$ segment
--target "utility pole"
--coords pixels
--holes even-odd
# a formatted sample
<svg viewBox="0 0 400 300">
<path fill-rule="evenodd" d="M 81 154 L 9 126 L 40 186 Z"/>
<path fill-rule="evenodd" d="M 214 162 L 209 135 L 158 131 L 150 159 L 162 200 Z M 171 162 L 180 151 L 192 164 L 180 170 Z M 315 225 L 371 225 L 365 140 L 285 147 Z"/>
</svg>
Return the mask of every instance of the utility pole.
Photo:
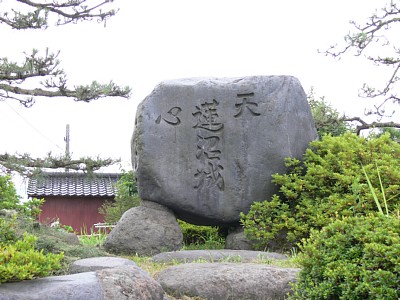
<svg viewBox="0 0 400 300">
<path fill-rule="evenodd" d="M 65 155 L 66 159 L 70 159 L 70 127 L 68 123 L 66 126 L 66 137 L 64 139 L 65 143 L 66 141 Z M 65 170 L 65 172 L 67 172 L 69 171 L 67 167 Z"/>
</svg>

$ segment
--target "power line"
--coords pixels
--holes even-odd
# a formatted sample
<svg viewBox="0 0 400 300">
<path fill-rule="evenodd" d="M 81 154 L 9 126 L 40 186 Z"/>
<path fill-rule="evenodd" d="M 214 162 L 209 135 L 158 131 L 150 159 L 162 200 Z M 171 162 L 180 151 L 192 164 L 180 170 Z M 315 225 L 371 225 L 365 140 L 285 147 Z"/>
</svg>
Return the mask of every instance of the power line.
<svg viewBox="0 0 400 300">
<path fill-rule="evenodd" d="M 17 111 L 9 104 L 8 105 L 7 101 L 4 101 L 5 104 L 15 113 L 24 121 L 34 130 L 45 139 L 49 142 L 54 145 L 60 149 L 64 151 L 64 148 L 61 147 L 56 143 L 49 138 L 39 130 L 26 119 Z"/>
</svg>

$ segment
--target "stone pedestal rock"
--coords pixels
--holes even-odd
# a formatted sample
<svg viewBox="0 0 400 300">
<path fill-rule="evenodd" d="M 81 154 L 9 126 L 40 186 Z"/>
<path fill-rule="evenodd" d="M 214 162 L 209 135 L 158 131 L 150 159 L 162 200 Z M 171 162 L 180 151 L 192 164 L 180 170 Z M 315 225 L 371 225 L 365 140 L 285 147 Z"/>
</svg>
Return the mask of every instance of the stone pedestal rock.
<svg viewBox="0 0 400 300">
<path fill-rule="evenodd" d="M 137 254 L 147 256 L 154 255 L 166 251 L 172 251 L 181 249 L 183 240 L 182 231 L 172 211 L 161 205 L 143 200 L 143 205 L 132 208 L 125 212 L 115 227 L 107 237 L 104 243 L 104 248 L 111 253 Z"/>
</svg>

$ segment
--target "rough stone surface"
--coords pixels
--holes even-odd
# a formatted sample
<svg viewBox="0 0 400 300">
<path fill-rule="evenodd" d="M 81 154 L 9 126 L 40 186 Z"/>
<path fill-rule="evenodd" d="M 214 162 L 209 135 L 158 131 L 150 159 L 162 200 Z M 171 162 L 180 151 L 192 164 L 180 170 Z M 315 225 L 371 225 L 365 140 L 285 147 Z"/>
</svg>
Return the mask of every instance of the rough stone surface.
<svg viewBox="0 0 400 300">
<path fill-rule="evenodd" d="M 65 237 L 63 238 L 65 242 L 67 242 L 69 244 L 75 245 L 79 245 L 80 243 L 79 239 L 75 233 L 66 233 Z"/>
<path fill-rule="evenodd" d="M 117 257 L 94 257 L 90 258 L 82 259 L 74 261 L 71 265 L 69 272 L 72 274 L 99 270 L 107 268 L 113 268 L 125 266 L 138 266 L 134 262 L 128 259 Z"/>
<path fill-rule="evenodd" d="M 269 252 L 256 251 L 236 250 L 186 250 L 182 251 L 166 252 L 155 255 L 152 257 L 152 261 L 159 263 L 165 263 L 173 261 L 188 263 L 195 262 L 200 260 L 210 262 L 239 262 L 243 263 L 266 260 L 284 260 L 288 258 L 285 255 L 277 253 Z"/>
<path fill-rule="evenodd" d="M 159 283 L 152 278 L 144 271 L 138 267 L 130 266 L 128 267 L 122 267 L 115 269 L 105 269 L 97 271 L 97 275 L 101 284 L 104 295 L 104 299 L 123 299 L 160 300 L 164 299 L 164 291 Z"/>
<path fill-rule="evenodd" d="M 142 206 L 135 207 L 125 212 L 116 226 L 107 237 L 104 243 L 104 247 L 107 251 L 115 253 L 121 253 L 132 254 L 136 253 L 140 255 L 150 256 L 165 251 L 170 251 L 179 250 L 182 246 L 183 237 L 181 229 L 172 211 L 156 203 L 151 203 L 144 201 Z"/>
<path fill-rule="evenodd" d="M 43 299 L 52 300 L 77 300 L 86 299 L 97 300 L 104 299 L 102 290 L 95 272 L 88 272 L 86 273 L 82 273 L 70 275 L 49 277 L 12 283 L 5 283 L 0 285 L 0 300 L 39 300 Z"/>
<path fill-rule="evenodd" d="M 132 159 L 134 167 L 137 171 L 138 185 L 141 198 L 162 204 L 173 210 L 177 217 L 193 224 L 206 225 L 227 225 L 236 224 L 240 218 L 240 212 L 247 212 L 254 201 L 262 201 L 270 198 L 278 189 L 271 182 L 271 175 L 285 170 L 284 157 L 302 158 L 308 143 L 317 138 L 317 134 L 305 93 L 297 79 L 290 76 L 254 76 L 240 78 L 196 78 L 166 81 L 158 85 L 148 97 L 142 101 L 137 110 L 135 130 L 132 141 Z"/>
<path fill-rule="evenodd" d="M 158 300 L 165 299 L 163 296 L 164 292 L 159 283 L 153 279 L 144 271 L 136 266 L 124 266 L 124 267 L 104 269 L 93 272 L 86 272 L 63 276 L 56 276 L 13 283 L 0 284 L 0 300 L 40 300 L 44 299 L 49 300 L 84 300 L 88 299 L 93 300 L 128 299 L 137 300 Z"/>
<path fill-rule="evenodd" d="M 206 299 L 255 299 L 272 300 L 285 299 L 290 290 L 290 286 L 289 282 L 295 282 L 299 269 L 289 268 L 280 268 L 259 264 L 211 263 L 193 263 L 174 266 L 166 269 L 160 272 L 157 279 L 167 294 L 174 296 L 183 296 L 198 297 Z"/>
<path fill-rule="evenodd" d="M 254 250 L 254 246 L 252 242 L 245 236 L 243 228 L 239 227 L 233 231 L 228 234 L 226 238 L 225 247 L 226 249 L 241 250 Z"/>
</svg>

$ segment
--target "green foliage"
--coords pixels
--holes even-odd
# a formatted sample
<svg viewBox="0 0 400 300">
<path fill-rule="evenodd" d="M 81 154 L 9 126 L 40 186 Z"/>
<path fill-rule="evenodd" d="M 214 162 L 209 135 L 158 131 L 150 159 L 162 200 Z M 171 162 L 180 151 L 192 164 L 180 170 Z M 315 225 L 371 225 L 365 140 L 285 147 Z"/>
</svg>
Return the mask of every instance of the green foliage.
<svg viewBox="0 0 400 300">
<path fill-rule="evenodd" d="M 256 249 L 265 250 L 271 249 L 277 247 L 283 249 L 287 248 L 286 238 L 287 228 L 295 228 L 295 221 L 291 214 L 288 204 L 282 202 L 278 196 L 274 195 L 271 201 L 257 202 L 253 203 L 249 212 L 247 215 L 241 213 L 241 219 L 246 236 L 252 240 Z M 269 242 L 273 240 L 274 242 L 274 246 Z"/>
<path fill-rule="evenodd" d="M 309 239 L 304 240 L 300 248 L 302 252 L 298 256 L 297 261 L 302 268 L 291 299 L 400 299 L 400 293 L 399 285 L 400 279 L 400 219 L 379 215 L 369 215 L 357 217 L 347 217 L 330 224 L 320 231 L 313 231 Z"/>
<path fill-rule="evenodd" d="M 220 249 L 224 248 L 225 243 L 225 239 L 220 233 L 218 227 L 208 226 L 201 226 L 190 224 L 181 220 L 177 220 L 182 230 L 184 247 L 187 250 L 198 249 L 202 248 L 207 249 Z"/>
<path fill-rule="evenodd" d="M 133 207 L 140 205 L 141 201 L 138 195 L 136 180 L 133 171 L 123 172 L 123 173 L 116 186 L 117 188 L 117 195 L 116 193 L 115 201 L 111 202 L 108 201 L 99 208 L 99 212 L 104 215 L 105 221 L 108 223 L 115 223 L 120 219 L 124 212 L 128 210 Z"/>
<path fill-rule="evenodd" d="M 326 102 L 325 101 L 324 97 L 321 97 L 317 100 L 313 90 L 312 89 L 308 95 L 308 100 L 311 110 L 317 131 L 320 137 L 324 135 L 329 134 L 333 136 L 338 136 L 343 134 L 349 131 L 349 127 L 344 118 L 340 116 L 339 112 Z"/>
<path fill-rule="evenodd" d="M 116 97 L 124 95 L 129 95 L 131 90 L 129 87 L 122 87 L 118 86 L 112 81 L 107 84 L 100 84 L 94 80 L 90 85 L 84 85 L 86 86 L 81 85 L 76 87 L 76 94 L 75 92 L 76 101 L 83 101 L 88 102 L 99 98 L 104 96 L 111 97 L 115 96 Z"/>
<path fill-rule="evenodd" d="M 16 216 L 11 219 L 5 218 L 0 218 L 0 283 L 5 282 L 29 279 L 50 275 L 55 270 L 59 269 L 61 266 L 60 262 L 63 258 L 63 253 L 61 252 L 56 254 L 50 253 L 45 253 L 43 249 L 37 249 L 37 237 L 26 232 L 22 236 L 18 233 L 22 230 L 18 227 L 23 223 L 25 227 L 27 224 L 19 220 Z"/>
<path fill-rule="evenodd" d="M 0 245 L 0 283 L 4 282 L 25 280 L 26 279 L 32 279 L 36 277 L 41 277 L 49 275 L 52 271 L 61 268 L 60 261 L 63 257 L 63 253 L 57 254 L 48 253 L 44 255 L 43 250 L 38 252 L 35 248 L 35 243 L 37 239 L 35 236 L 25 233 L 22 240 L 18 240 L 13 244 L 8 244 Z"/>
<path fill-rule="evenodd" d="M 32 219 L 33 220 L 38 220 L 39 216 L 41 212 L 41 207 L 45 201 L 45 199 L 41 199 L 33 198 L 21 204 L 20 209 L 21 213 L 22 211 L 24 215 Z"/>
<path fill-rule="evenodd" d="M 19 207 L 19 200 L 20 200 L 16 192 L 15 186 L 14 185 L 11 179 L 11 176 L 7 175 L 3 176 L 0 175 L 0 209 L 18 209 Z"/>
<path fill-rule="evenodd" d="M 399 195 L 400 191 L 400 145 L 390 139 L 389 135 L 368 139 L 347 132 L 345 135 L 336 137 L 328 136 L 323 136 L 321 141 L 315 141 L 311 143 L 305 154 L 303 163 L 296 159 L 287 158 L 286 163 L 288 170 L 287 174 L 273 174 L 273 181 L 280 186 L 280 194 L 274 196 L 272 200 L 254 204 L 247 215 L 242 214 L 242 222 L 246 234 L 250 239 L 258 241 L 260 247 L 267 247 L 269 242 L 283 232 L 286 236 L 286 246 L 288 250 L 303 238 L 308 237 L 311 229 L 320 229 L 339 218 L 364 215 L 377 211 L 376 203 L 362 168 L 363 165 L 373 187 L 380 187 L 382 182 L 382 188 L 375 190 L 376 196 L 382 200 L 384 191 L 389 213 L 397 213 L 400 209 Z"/>
<path fill-rule="evenodd" d="M 20 204 L 10 177 L 6 176 L 0 176 L 0 208 L 11 209 L 16 211 L 15 215 L 9 214 L 5 211 L 0 218 L 0 283 L 4 282 L 31 279 L 37 277 L 46 276 L 52 274 L 56 275 L 67 274 L 70 263 L 77 259 L 98 256 L 107 256 L 107 253 L 98 248 L 79 244 L 79 240 L 76 236 L 66 233 L 64 228 L 61 232 L 57 229 L 39 225 L 36 221 L 40 211 L 40 207 L 45 200 L 34 198 L 24 203 Z"/>
<path fill-rule="evenodd" d="M 101 233 L 99 234 L 85 235 L 81 235 L 80 234 L 79 239 L 82 245 L 94 246 L 98 247 L 102 245 L 106 239 L 107 238 L 107 234 L 105 233 Z"/>
<path fill-rule="evenodd" d="M 17 239 L 17 234 L 15 231 L 16 221 L 16 217 L 14 217 L 10 220 L 3 217 L 0 217 L 0 245 L 8 244 L 11 242 L 15 242 Z"/>
<path fill-rule="evenodd" d="M 383 127 L 385 128 L 380 128 L 378 129 L 379 131 L 376 136 L 378 137 L 385 134 L 389 134 L 392 140 L 398 142 L 396 143 L 400 143 L 400 130 L 397 128 L 387 127 Z"/>
<path fill-rule="evenodd" d="M 20 229 L 25 230 L 29 233 L 34 235 L 38 238 L 36 242 L 36 248 L 44 253 L 51 253 L 58 254 L 62 252 L 65 254 L 61 262 L 61 269 L 57 270 L 53 270 L 52 275 L 63 275 L 68 274 L 69 267 L 72 262 L 78 259 L 101 256 L 110 256 L 105 251 L 98 247 L 94 247 L 88 244 L 80 243 L 78 238 L 73 233 L 67 233 L 64 229 L 58 228 L 53 228 L 48 226 L 42 225 L 38 227 L 33 227 L 23 223 L 24 222 L 19 222 Z"/>
</svg>

